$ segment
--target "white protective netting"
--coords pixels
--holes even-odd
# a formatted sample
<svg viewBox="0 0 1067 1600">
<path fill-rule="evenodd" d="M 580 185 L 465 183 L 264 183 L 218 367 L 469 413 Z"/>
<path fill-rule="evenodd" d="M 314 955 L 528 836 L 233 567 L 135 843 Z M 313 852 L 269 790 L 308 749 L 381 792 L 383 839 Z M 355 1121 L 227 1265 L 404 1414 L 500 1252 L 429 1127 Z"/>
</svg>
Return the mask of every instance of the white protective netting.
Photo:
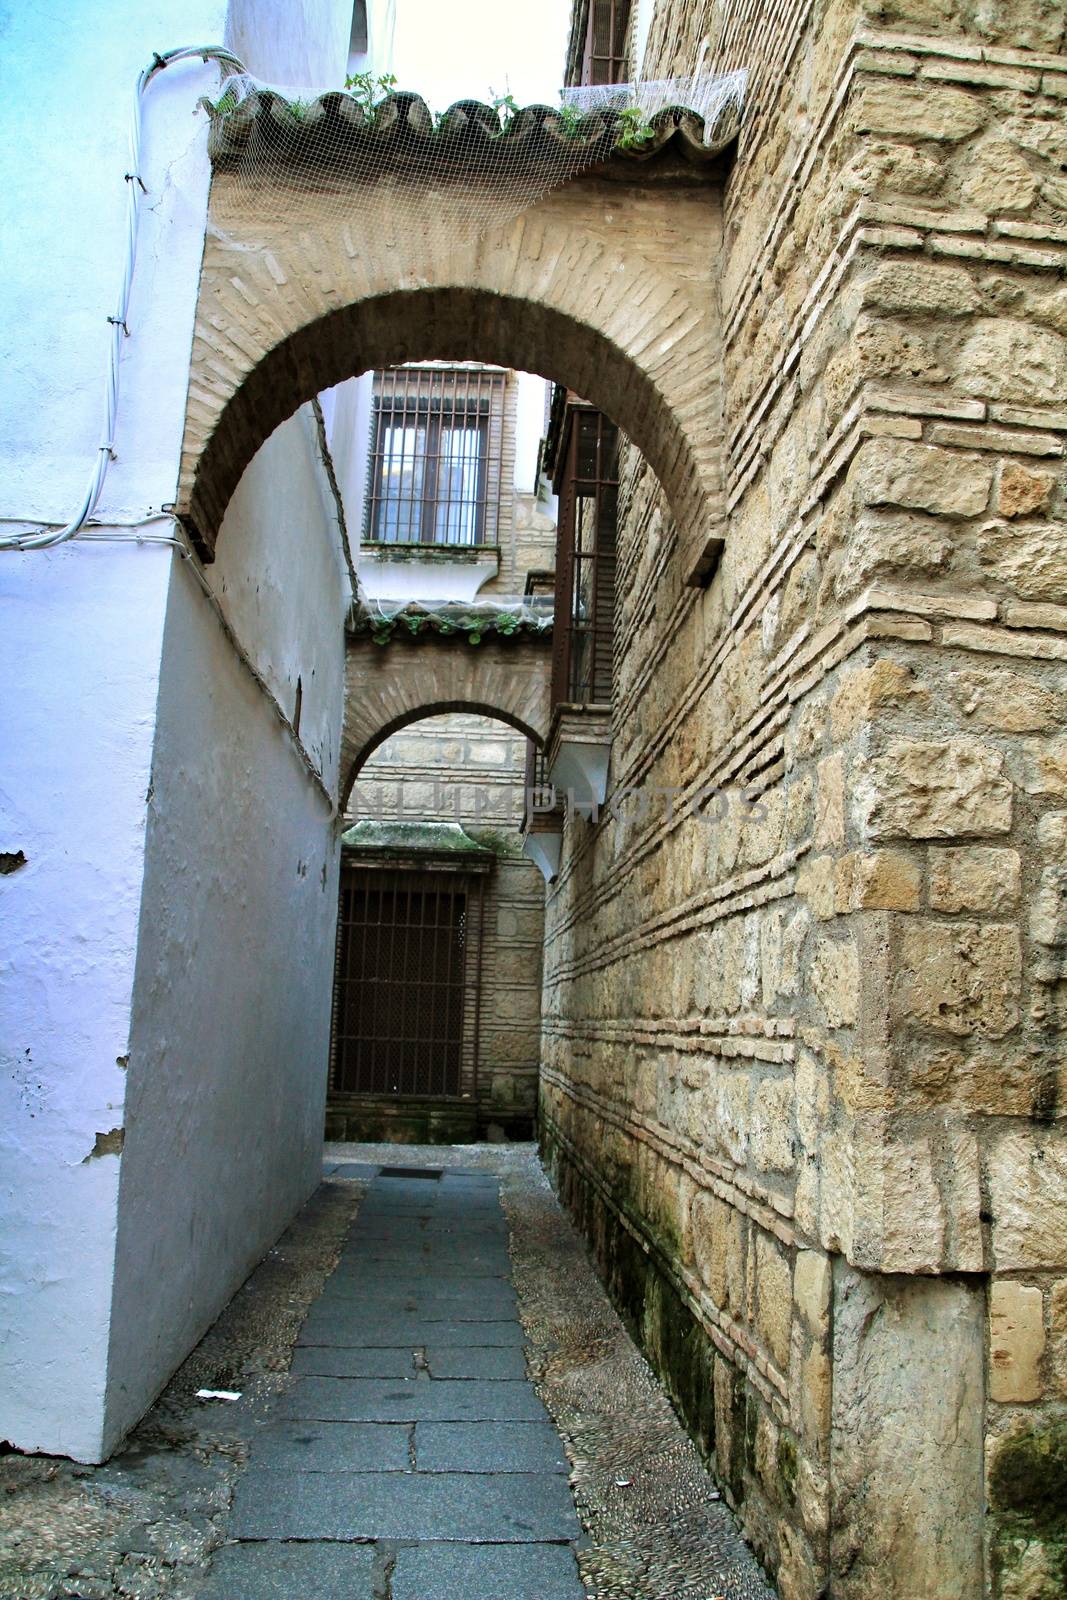
<svg viewBox="0 0 1067 1600">
<path fill-rule="evenodd" d="M 347 230 L 350 250 L 373 192 L 374 223 L 397 250 L 422 252 L 498 229 L 577 174 L 613 157 L 648 158 L 669 144 L 689 161 L 708 161 L 736 137 L 743 106 L 745 75 L 700 76 L 564 91 L 559 106 L 517 107 L 511 100 L 463 100 L 436 114 L 419 95 L 396 91 L 390 79 L 360 78 L 345 90 L 303 90 L 271 86 L 241 72 L 226 77 L 217 102 L 202 102 L 211 117 L 210 149 L 215 175 L 212 215 L 225 236 L 229 228 L 245 245 L 268 244 L 289 226 L 324 226 Z"/>
</svg>

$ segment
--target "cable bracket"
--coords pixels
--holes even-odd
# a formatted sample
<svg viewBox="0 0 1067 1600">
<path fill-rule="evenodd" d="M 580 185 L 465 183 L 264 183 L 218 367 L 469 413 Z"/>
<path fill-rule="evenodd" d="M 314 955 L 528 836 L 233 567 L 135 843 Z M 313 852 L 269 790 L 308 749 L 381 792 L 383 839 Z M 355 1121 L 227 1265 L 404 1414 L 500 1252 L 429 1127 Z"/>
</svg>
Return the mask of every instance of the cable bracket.
<svg viewBox="0 0 1067 1600">
<path fill-rule="evenodd" d="M 147 196 L 148 190 L 139 174 L 127 172 L 123 175 L 126 182 L 136 182 L 140 187 L 143 193 Z"/>
</svg>

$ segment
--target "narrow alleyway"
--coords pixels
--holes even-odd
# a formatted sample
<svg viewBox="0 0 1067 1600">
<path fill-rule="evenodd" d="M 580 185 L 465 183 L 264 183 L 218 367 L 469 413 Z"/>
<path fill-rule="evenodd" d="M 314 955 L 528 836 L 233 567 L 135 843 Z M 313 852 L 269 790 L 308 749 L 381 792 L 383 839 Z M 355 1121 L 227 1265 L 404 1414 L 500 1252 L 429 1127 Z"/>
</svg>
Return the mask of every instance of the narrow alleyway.
<svg viewBox="0 0 1067 1600">
<path fill-rule="evenodd" d="M 532 1146 L 398 1147 L 328 1146 L 322 1187 L 251 1276 L 116 1456 L 103 1467 L 0 1452 L 0 1600 L 439 1600 L 773 1600 L 773 1594 L 661 1387 L 625 1330 L 596 1278 L 583 1242 L 557 1203 Z"/>
<path fill-rule="evenodd" d="M 510 1273 L 507 1227 L 494 1176 L 419 1167 L 385 1167 L 374 1176 L 335 1270 L 301 1331 L 293 1362 L 294 1382 L 252 1447 L 249 1467 L 239 1482 L 229 1531 L 239 1542 L 220 1552 L 207 1594 L 220 1600 L 289 1594 L 384 1597 L 394 1600 L 452 1600 L 456 1595 L 583 1600 L 573 1546 L 581 1533 L 567 1481 L 567 1455 L 525 1370 L 522 1329 Z"/>
</svg>

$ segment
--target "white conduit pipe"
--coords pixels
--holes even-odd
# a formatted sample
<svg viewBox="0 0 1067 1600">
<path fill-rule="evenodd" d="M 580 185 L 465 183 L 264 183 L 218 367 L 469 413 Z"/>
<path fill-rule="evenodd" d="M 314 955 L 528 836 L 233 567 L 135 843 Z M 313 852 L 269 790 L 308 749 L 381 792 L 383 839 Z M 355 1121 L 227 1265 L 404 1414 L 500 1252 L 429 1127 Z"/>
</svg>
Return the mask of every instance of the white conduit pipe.
<svg viewBox="0 0 1067 1600">
<path fill-rule="evenodd" d="M 177 62 L 193 59 L 218 62 L 226 72 L 245 72 L 244 64 L 228 50 L 217 46 L 187 46 L 157 54 L 138 76 L 129 133 L 129 170 L 125 175 L 127 186 L 126 241 L 123 274 L 114 316 L 109 317 L 111 336 L 105 392 L 105 420 L 97 456 L 82 500 L 73 518 L 63 526 L 44 526 L 30 533 L 0 535 L 0 550 L 26 550 L 52 547 L 72 540 L 86 526 L 98 503 L 113 454 L 119 397 L 119 378 L 122 341 L 128 336 L 127 319 L 136 263 L 139 216 L 142 197 L 148 192 L 140 173 L 143 96 L 156 75 Z M 87 534 L 83 537 L 130 538 L 139 542 L 172 543 L 188 553 L 182 540 L 172 535 L 148 534 L 133 531 L 129 534 Z M 145 523 L 161 520 L 162 513 L 144 518 Z"/>
</svg>

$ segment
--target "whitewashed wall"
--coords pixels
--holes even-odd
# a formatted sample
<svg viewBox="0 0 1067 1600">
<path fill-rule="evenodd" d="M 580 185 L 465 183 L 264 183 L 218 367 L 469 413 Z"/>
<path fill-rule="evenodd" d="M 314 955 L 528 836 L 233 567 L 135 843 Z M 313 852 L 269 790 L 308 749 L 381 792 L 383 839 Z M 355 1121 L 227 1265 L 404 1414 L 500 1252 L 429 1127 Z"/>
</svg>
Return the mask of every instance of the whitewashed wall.
<svg viewBox="0 0 1067 1600">
<path fill-rule="evenodd" d="M 0 554 L 0 692 L 3 702 L 0 850 L 25 852 L 27 867 L 0 880 L 0 1177 L 5 1221 L 0 1272 L 0 1439 L 92 1459 L 101 1442 L 120 1157 L 91 1157 L 98 1136 L 121 1126 L 143 858 L 145 814 L 171 553 L 165 548 L 81 544 L 51 553 Z M 60 8 L 25 6 L 6 10 L 2 47 L 0 233 L 5 237 L 0 396 L 0 514 L 7 528 L 66 517 L 79 498 L 99 441 L 104 362 L 124 245 L 128 113 L 135 76 L 154 51 L 195 36 L 221 38 L 222 6 L 202 1 L 182 7 L 150 0 L 134 12 L 121 0 L 76 0 Z M 124 370 L 124 399 L 103 515 L 118 524 L 173 499 L 209 171 L 191 109 L 217 75 L 197 65 L 177 67 L 150 91 L 143 172 L 150 189 Z M 62 74 L 77 93 L 56 92 Z"/>
<path fill-rule="evenodd" d="M 321 1129 L 324 1000 L 308 975 L 317 972 L 328 997 L 332 858 L 327 806 L 179 560 L 166 547 L 80 543 L 52 553 L 0 554 L 1 852 L 25 852 L 26 866 L 0 877 L 0 1186 L 6 1218 L 0 1254 L 0 1439 L 95 1460 L 136 1414 L 311 1184 L 310 1128 Z M 65 518 L 79 497 L 98 443 L 105 350 L 123 255 L 129 101 L 135 76 L 156 49 L 224 40 L 226 20 L 221 0 L 70 0 L 61 8 L 21 6 L 3 13 L 0 226 L 7 241 L 0 329 L 0 515 L 6 528 Z M 209 175 L 199 95 L 215 91 L 216 69 L 183 65 L 166 72 L 149 91 L 143 173 L 148 189 L 113 465 L 99 519 L 118 529 L 174 500 Z M 344 599 L 322 486 L 301 421 L 285 465 L 317 483 L 301 517 L 264 522 L 256 509 L 277 495 L 251 480 L 240 491 L 260 541 L 244 540 L 245 560 L 271 573 L 269 601 L 259 607 L 235 546 L 221 566 L 232 621 L 281 699 L 295 672 L 303 676 L 307 743 L 331 780 L 338 747 L 340 644 L 331 669 L 325 658 Z M 275 1204 L 258 1217 L 218 1172 L 227 1076 L 244 1051 L 259 1064 L 276 1103 L 258 1134 Z M 290 77 L 342 71 L 348 40 L 346 7 L 319 0 L 300 33 L 290 5 L 280 0 L 246 9 L 263 30 L 262 69 Z M 249 961 L 232 931 L 238 922 L 260 940 L 259 967 L 305 1011 L 273 1014 L 279 1044 L 264 1055 L 265 1019 L 248 1001 Z M 207 1226 L 178 1274 L 174 1229 L 160 1200 L 142 1205 L 150 1166 L 157 1197 L 177 1192 Z M 167 1262 L 178 1275 L 146 1313 L 142 1261 Z M 220 1093 L 196 1115 L 188 1088 L 211 1060 Z M 279 576 L 299 531 L 311 532 L 291 596 Z M 228 1017 L 213 1059 L 205 1055 L 204 1032 Z M 209 1165 L 219 1209 L 205 1213 Z M 317 1051 L 320 1078 L 296 1072 Z M 300 60 L 284 58 L 284 41 L 300 41 Z M 244 20 L 243 48 L 257 44 Z"/>
<path fill-rule="evenodd" d="M 326 797 L 311 784 L 294 742 L 233 650 L 192 576 L 182 569 L 171 587 L 166 620 L 125 1117 L 105 1444 L 109 1448 L 136 1419 L 320 1180 L 337 890 L 337 838 Z M 257 617 L 260 657 L 285 686 L 286 670 L 301 670 L 305 684 L 303 731 L 334 781 L 342 696 L 344 586 L 323 515 L 289 519 L 284 501 L 299 488 L 290 475 L 274 520 L 241 524 L 263 489 L 284 482 L 275 469 L 287 441 L 276 434 L 249 469 L 220 536 L 220 560 L 244 547 L 267 578 L 286 543 L 299 544 L 299 579 L 267 625 L 273 594 Z"/>
<path fill-rule="evenodd" d="M 97 1136 L 122 1126 L 131 992 L 137 943 L 145 817 L 170 553 L 160 549 L 117 556 L 111 548 L 99 547 L 38 556 L 0 556 L 0 593 L 3 705 L 0 850 L 25 853 L 26 866 L 0 880 L 0 1342 L 0 1436 L 28 1449 L 45 1449 L 90 1459 L 99 1451 L 107 1351 L 119 1162 L 116 1154 L 93 1157 Z"/>
</svg>

